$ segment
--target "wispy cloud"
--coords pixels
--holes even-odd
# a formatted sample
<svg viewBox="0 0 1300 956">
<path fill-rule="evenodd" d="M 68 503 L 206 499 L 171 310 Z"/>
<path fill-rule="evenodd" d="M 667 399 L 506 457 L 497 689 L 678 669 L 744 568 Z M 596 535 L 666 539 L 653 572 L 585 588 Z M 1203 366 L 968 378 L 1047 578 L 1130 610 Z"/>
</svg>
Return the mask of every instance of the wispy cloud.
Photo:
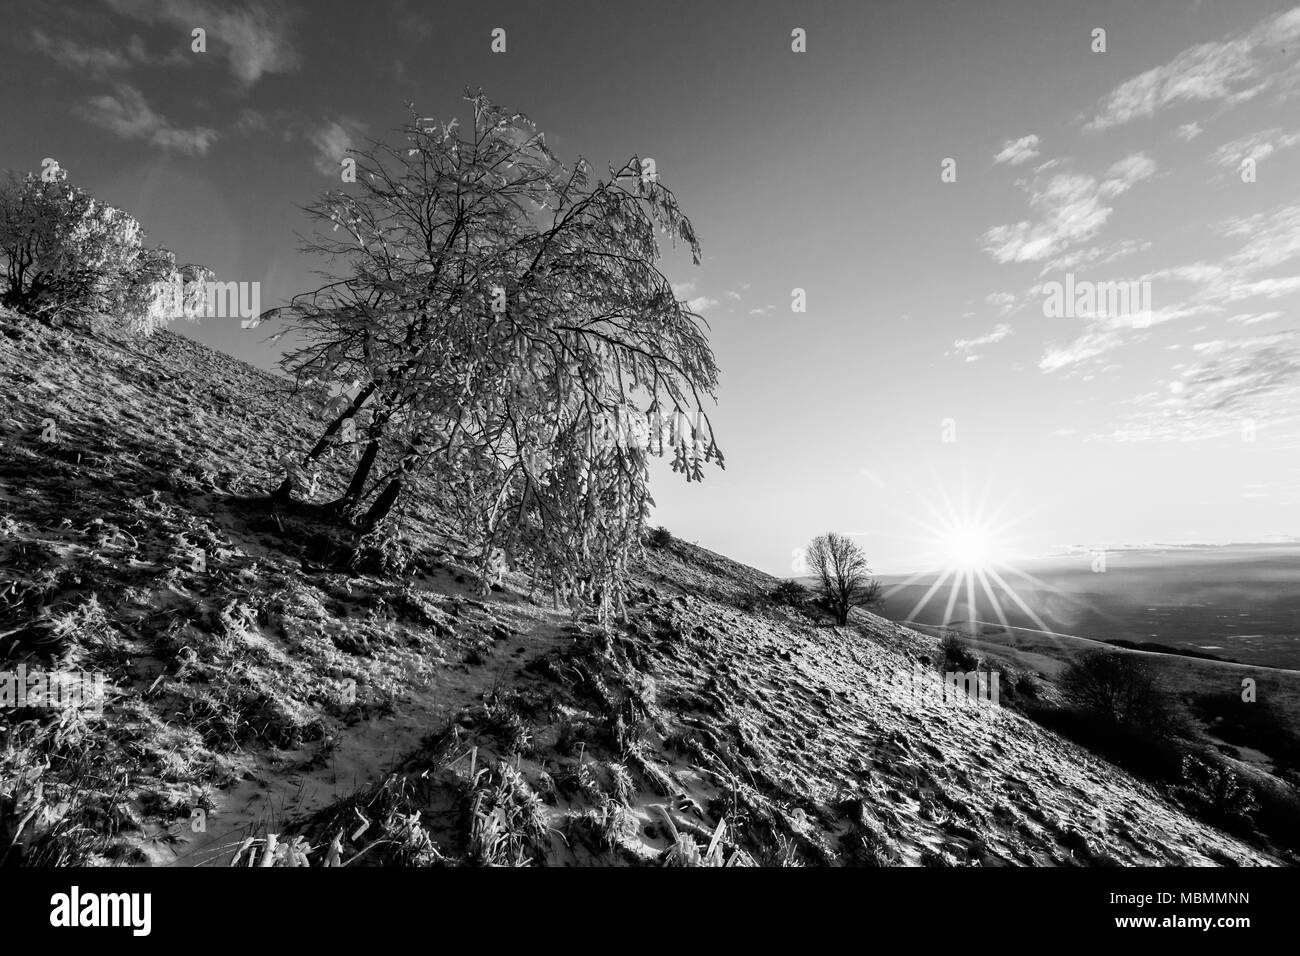
<svg viewBox="0 0 1300 956">
<path fill-rule="evenodd" d="M 1006 323 L 999 323 L 993 330 L 981 336 L 970 339 L 959 339 L 953 342 L 953 348 L 958 354 L 963 355 L 968 362 L 977 360 L 982 356 L 978 355 L 978 350 L 1005 340 L 1013 334 L 1013 329 L 1011 325 Z"/>
<path fill-rule="evenodd" d="M 1243 240 L 1237 249 L 1212 262 L 1199 261 L 1152 270 L 1137 278 L 1159 290 L 1159 305 L 1143 318 L 1142 329 L 1181 319 L 1220 316 L 1226 324 L 1248 326 L 1270 321 L 1285 314 L 1272 305 L 1278 300 L 1300 294 L 1300 226 L 1300 203 L 1268 212 L 1226 220 L 1214 228 L 1221 236 Z M 1063 349 L 1050 349 L 1039 366 L 1047 372 L 1085 361 L 1121 345 L 1123 324 L 1107 321 L 1091 323 L 1082 339 Z M 1291 274 L 1273 274 L 1279 267 L 1291 267 Z M 1255 309 L 1246 304 L 1255 299 Z"/>
<path fill-rule="evenodd" d="M 83 43 L 70 38 L 53 38 L 40 29 L 32 29 L 31 36 L 34 47 L 64 67 L 85 71 L 94 76 L 129 68 L 132 63 L 131 58 L 120 50 Z"/>
<path fill-rule="evenodd" d="M 1016 306 L 1019 300 L 1016 294 L 1008 292 L 995 292 L 986 296 L 985 301 L 998 310 L 999 314 L 1004 315 L 1009 314 Z"/>
<path fill-rule="evenodd" d="M 166 150 L 192 155 L 204 155 L 218 136 L 215 130 L 206 127 L 180 128 L 173 125 L 163 116 L 151 108 L 140 91 L 129 84 L 120 83 L 115 85 L 115 93 L 91 97 L 79 111 L 84 118 L 123 139 L 143 140 Z"/>
<path fill-rule="evenodd" d="M 273 0 L 253 6 L 236 3 L 217 3 L 206 0 L 106 0 L 107 5 L 116 13 L 147 23 L 164 23 L 184 30 L 187 35 L 195 28 L 205 29 L 210 55 L 221 55 L 243 88 L 250 87 L 266 74 L 291 72 L 299 66 L 299 57 L 292 40 L 291 18 L 283 6 Z"/>
<path fill-rule="evenodd" d="M 1157 168 L 1156 162 L 1143 153 L 1136 153 L 1119 160 L 1109 168 L 1098 190 L 1101 196 L 1111 198 L 1121 195 L 1138 183 L 1154 175 Z"/>
<path fill-rule="evenodd" d="M 675 297 L 680 300 L 685 300 L 687 308 L 691 311 L 701 314 L 719 304 L 719 300 L 705 295 L 695 296 L 696 282 L 691 282 L 672 284 L 671 288 Z"/>
<path fill-rule="evenodd" d="M 1107 201 L 1127 192 L 1131 187 L 1155 173 L 1157 164 L 1143 153 L 1136 153 L 1111 165 L 1103 180 L 1087 174 L 1068 171 L 1066 160 L 1052 160 L 1038 167 L 1032 179 L 1024 184 L 1029 196 L 1029 207 L 1037 218 L 991 228 L 983 236 L 985 250 L 999 263 L 1040 261 L 1060 254 L 1072 245 L 1092 239 L 1106 223 L 1113 210 Z"/>
<path fill-rule="evenodd" d="M 327 121 L 316 126 L 308 134 L 308 139 L 315 150 L 314 167 L 324 175 L 337 176 L 340 171 L 340 163 L 347 155 L 347 151 L 354 146 L 364 130 L 364 125 L 354 120 L 346 119 Z"/>
<path fill-rule="evenodd" d="M 1188 48 L 1163 65 L 1150 69 L 1124 82 L 1102 98 L 1084 129 L 1100 131 L 1154 115 L 1161 110 L 1179 103 L 1214 103 L 1227 107 L 1247 101 L 1267 92 L 1283 97 L 1292 95 L 1300 84 L 1300 59 L 1293 55 L 1281 56 L 1281 49 L 1300 40 L 1300 7 L 1268 18 L 1245 31 L 1214 42 L 1207 42 Z"/>
<path fill-rule="evenodd" d="M 1274 320 L 1283 316 L 1283 313 L 1279 311 L 1272 311 L 1261 313 L 1242 313 L 1227 317 L 1228 322 L 1245 326 L 1252 325 Z"/>
<path fill-rule="evenodd" d="M 1225 235 L 1232 237 L 1246 237 L 1246 242 L 1229 258 L 1229 265 L 1244 272 L 1276 267 L 1300 256 L 1300 204 L 1293 204 L 1270 212 L 1229 219 L 1221 227 Z"/>
<path fill-rule="evenodd" d="M 1001 151 L 994 157 L 994 164 L 1006 163 L 1012 166 L 1016 166 L 1033 159 L 1039 155 L 1038 147 L 1040 138 L 1034 134 L 1030 134 L 1015 140 L 1007 140 L 1003 145 Z"/>
<path fill-rule="evenodd" d="M 1153 246 L 1149 240 L 1126 239 L 1108 243 L 1103 243 L 1078 248 L 1055 258 L 1045 264 L 1040 277 L 1055 271 L 1067 271 L 1087 267 L 1095 267 L 1108 264 L 1130 256 L 1147 251 Z"/>
<path fill-rule="evenodd" d="M 1125 339 L 1120 331 L 1108 328 L 1098 328 L 1085 333 L 1066 346 L 1050 346 L 1038 363 L 1038 367 L 1045 372 L 1052 372 L 1082 363 L 1118 348 L 1124 343 Z"/>
<path fill-rule="evenodd" d="M 680 300 L 685 300 L 687 308 L 692 312 L 703 313 L 719 304 L 719 300 L 705 295 L 695 296 L 696 283 L 692 282 L 673 284 L 671 287 L 675 297 Z"/>
<path fill-rule="evenodd" d="M 1122 440 L 1137 437 L 1154 440 L 1194 440 L 1241 432 L 1244 423 L 1259 429 L 1300 419 L 1300 332 L 1293 330 L 1264 336 L 1206 341 L 1192 346 L 1194 358 L 1162 392 L 1150 392 L 1131 403 L 1138 408 L 1117 434 L 1108 436 Z"/>
<path fill-rule="evenodd" d="M 1217 165 L 1229 169 L 1238 169 L 1247 158 L 1257 162 L 1264 160 L 1276 151 L 1288 148 L 1300 142 L 1300 131 L 1284 134 L 1280 128 L 1273 128 L 1232 140 L 1219 147 L 1211 156 L 1211 161 Z"/>
</svg>

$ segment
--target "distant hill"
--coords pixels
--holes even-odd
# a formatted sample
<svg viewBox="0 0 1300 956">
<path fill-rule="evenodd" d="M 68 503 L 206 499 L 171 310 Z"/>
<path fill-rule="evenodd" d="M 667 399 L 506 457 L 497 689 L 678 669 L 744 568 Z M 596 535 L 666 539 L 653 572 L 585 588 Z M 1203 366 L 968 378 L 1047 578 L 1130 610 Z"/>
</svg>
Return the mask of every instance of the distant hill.
<svg viewBox="0 0 1300 956">
<path fill-rule="evenodd" d="M 967 608 L 963 591 L 952 616 L 1083 636 L 1181 648 L 1260 665 L 1300 670 L 1300 547 L 1290 543 L 1107 551 L 1105 573 L 1094 573 L 1090 554 L 1068 555 L 1030 561 L 1014 567 L 1033 580 L 1002 570 L 1001 575 L 1038 619 L 1037 622 L 997 581 L 990 584 L 996 603 L 977 586 L 974 608 Z M 949 586 L 945 584 L 920 612 L 915 610 L 938 575 L 882 575 L 886 598 L 879 611 L 887 618 L 943 625 Z"/>
</svg>

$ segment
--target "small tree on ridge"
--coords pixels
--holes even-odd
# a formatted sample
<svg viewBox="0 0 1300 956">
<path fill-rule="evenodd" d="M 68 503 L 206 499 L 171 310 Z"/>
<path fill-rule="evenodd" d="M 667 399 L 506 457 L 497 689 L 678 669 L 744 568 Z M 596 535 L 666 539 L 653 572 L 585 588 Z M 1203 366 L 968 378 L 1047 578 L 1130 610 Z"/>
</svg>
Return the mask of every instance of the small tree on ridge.
<svg viewBox="0 0 1300 956">
<path fill-rule="evenodd" d="M 872 576 L 865 557 L 858 545 L 845 535 L 830 532 L 814 539 L 808 547 L 806 559 L 809 567 L 816 580 L 816 589 L 825 605 L 835 616 L 840 626 L 847 624 L 849 613 L 855 607 L 870 606 L 879 600 L 879 584 Z"/>
</svg>

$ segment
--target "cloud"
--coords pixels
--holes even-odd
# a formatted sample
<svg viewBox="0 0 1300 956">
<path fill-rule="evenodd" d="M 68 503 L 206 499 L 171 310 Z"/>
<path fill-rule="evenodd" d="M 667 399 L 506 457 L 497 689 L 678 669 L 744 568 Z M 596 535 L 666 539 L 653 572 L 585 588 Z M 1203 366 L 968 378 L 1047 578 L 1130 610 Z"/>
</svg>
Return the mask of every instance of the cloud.
<svg viewBox="0 0 1300 956">
<path fill-rule="evenodd" d="M 30 34 L 33 47 L 65 68 L 81 72 L 93 78 L 101 78 L 114 73 L 123 73 L 135 67 L 188 67 L 195 63 L 187 43 L 182 50 L 173 43 L 170 52 L 164 53 L 149 50 L 139 34 L 131 34 L 123 41 L 117 41 L 104 45 L 82 41 L 69 37 L 53 37 L 39 28 L 34 28 Z M 101 32 L 96 34 L 96 39 L 103 39 Z"/>
<path fill-rule="evenodd" d="M 741 301 L 742 297 L 740 293 L 734 290 L 728 290 L 725 294 L 727 299 L 733 301 Z"/>
<path fill-rule="evenodd" d="M 1001 150 L 994 158 L 994 164 L 1007 163 L 1012 166 L 1016 166 L 1033 159 L 1039 155 L 1038 149 L 1039 139 L 1036 134 L 1030 134 L 1015 140 L 1009 140 L 1004 143 Z"/>
<path fill-rule="evenodd" d="M 221 55 L 242 87 L 249 88 L 266 74 L 291 72 L 299 66 L 299 57 L 290 37 L 290 18 L 278 2 L 267 2 L 252 6 L 212 3 L 207 0 L 105 0 L 114 12 L 147 23 L 163 23 L 184 30 L 187 38 L 192 30 L 201 27 L 206 31 L 209 54 Z"/>
<path fill-rule="evenodd" d="M 204 155 L 218 136 L 215 130 L 204 127 L 185 129 L 176 127 L 150 107 L 141 92 L 130 84 L 120 83 L 115 85 L 115 94 L 92 97 L 79 111 L 84 118 L 122 138 L 142 140 L 167 150 L 192 155 Z"/>
<path fill-rule="evenodd" d="M 718 305 L 720 300 L 706 296 L 693 296 L 696 289 L 696 283 L 692 282 L 678 284 L 672 284 L 671 288 L 675 297 L 680 300 L 686 300 L 686 306 L 691 312 L 702 313 Z M 756 314 L 752 309 L 750 314 Z"/>
<path fill-rule="evenodd" d="M 1201 262 L 1197 262 L 1180 266 L 1169 267 L 1145 274 L 1141 279 L 1149 281 L 1166 280 L 1196 283 L 1203 283 L 1211 281 L 1223 274 L 1223 266 Z"/>
<path fill-rule="evenodd" d="M 1237 249 L 1216 262 L 1197 261 L 1149 272 L 1139 279 L 1152 282 L 1162 306 L 1153 312 L 1150 324 L 1181 318 L 1231 312 L 1224 321 L 1237 325 L 1251 325 L 1271 320 L 1282 315 L 1271 303 L 1300 292 L 1300 207 L 1300 203 L 1263 213 L 1231 218 L 1217 225 L 1216 229 L 1222 236 L 1243 240 Z M 1243 304 L 1252 299 L 1261 301 L 1253 311 L 1243 311 Z M 1283 267 L 1291 274 L 1277 274 Z"/>
<path fill-rule="evenodd" d="M 986 250 L 1000 263 L 1036 261 L 1055 254 L 1071 243 L 1089 239 L 1098 232 L 1105 223 L 1111 211 L 1101 203 L 1097 191 L 1097 182 L 1093 177 L 1079 174 L 1059 173 L 1046 178 L 1036 177 L 1030 191 L 1030 207 L 1039 215 L 1038 222 L 1026 221 L 990 228 L 983 237 Z"/>
<path fill-rule="evenodd" d="M 394 0 L 393 8 L 388 15 L 389 20 L 398 26 L 397 35 L 409 42 L 417 44 L 428 41 L 433 37 L 435 29 L 434 22 L 419 9 L 421 5 L 419 0 Z"/>
<path fill-rule="evenodd" d="M 1249 298 L 1260 297 L 1274 299 L 1300 292 L 1300 276 L 1288 276 L 1261 279 L 1247 282 L 1242 281 L 1219 293 L 1217 297 L 1226 302 L 1234 302 Z"/>
<path fill-rule="evenodd" d="M 341 161 L 364 130 L 364 125 L 349 119 L 334 121 L 328 121 L 317 126 L 309 132 L 308 139 L 316 151 L 313 163 L 316 169 L 324 175 L 335 176 L 339 174 Z"/>
<path fill-rule="evenodd" d="M 1046 263 L 1039 275 L 1041 277 L 1055 271 L 1070 271 L 1084 266 L 1093 267 L 1108 264 L 1131 255 L 1147 251 L 1153 244 L 1147 240 L 1126 239 L 1113 242 L 1078 248 L 1055 258 Z"/>
<path fill-rule="evenodd" d="M 1228 260 L 1229 267 L 1247 272 L 1276 267 L 1300 255 L 1300 204 L 1294 204 L 1270 212 L 1229 219 L 1221 225 L 1222 232 L 1229 237 L 1247 237 L 1247 241 Z"/>
<path fill-rule="evenodd" d="M 1039 368 L 1045 372 L 1052 372 L 1078 364 L 1116 349 L 1124 342 L 1124 337 L 1115 329 L 1096 328 L 1085 333 L 1066 346 L 1049 347 L 1039 362 Z"/>
<path fill-rule="evenodd" d="M 986 302 L 997 309 L 1001 315 L 1006 315 L 1013 311 L 1017 303 L 1018 298 L 1014 293 L 1004 292 L 989 293 L 985 298 Z"/>
<path fill-rule="evenodd" d="M 1108 169 L 1106 178 L 1099 187 L 1100 194 L 1108 198 L 1112 198 L 1126 192 L 1134 185 L 1154 175 L 1158 164 L 1141 152 L 1121 159 Z"/>
<path fill-rule="evenodd" d="M 1300 131 L 1284 135 L 1279 128 L 1273 128 L 1230 141 L 1219 147 L 1211 156 L 1211 162 L 1228 169 L 1238 169 L 1247 158 L 1256 162 L 1266 158 L 1276 151 L 1300 143 Z"/>
<path fill-rule="evenodd" d="M 1255 314 L 1249 313 L 1242 313 L 1227 317 L 1227 321 L 1233 323 L 1245 326 L 1273 320 L 1282 317 L 1283 313 L 1279 311 L 1272 311 L 1268 312 Z"/>
<path fill-rule="evenodd" d="M 85 71 L 93 75 L 97 75 L 130 68 L 131 58 L 116 50 L 97 46 L 83 45 L 74 40 L 66 38 L 54 39 L 39 29 L 33 29 L 31 36 L 35 48 L 48 56 L 64 67 Z"/>
<path fill-rule="evenodd" d="M 959 353 L 967 355 L 967 362 L 976 360 L 981 356 L 970 354 L 983 347 L 1001 342 L 1013 334 L 1013 329 L 1011 325 L 1004 323 L 999 323 L 993 330 L 980 337 L 969 339 L 959 339 L 953 342 L 953 348 Z"/>
<path fill-rule="evenodd" d="M 1168 62 L 1124 81 L 1099 101 L 1095 115 L 1084 125 L 1086 130 L 1099 131 L 1122 125 L 1135 119 L 1153 117 L 1156 112 L 1178 103 L 1218 103 L 1226 107 L 1250 100 L 1266 92 L 1276 92 L 1280 98 L 1292 94 L 1300 80 L 1300 58 L 1281 55 L 1281 49 L 1300 40 L 1300 7 L 1268 18 L 1248 30 L 1216 42 L 1207 42 L 1185 49 Z"/>
<path fill-rule="evenodd" d="M 1092 239 L 1105 224 L 1113 210 L 1103 200 L 1112 199 L 1155 173 L 1156 163 L 1140 152 L 1112 164 L 1102 182 L 1090 175 L 1067 171 L 1063 160 L 1052 160 L 1038 167 L 1032 180 L 1024 184 L 1029 196 L 1029 206 L 1038 218 L 990 228 L 982 237 L 985 250 L 999 263 L 1039 261 L 1058 255 L 1070 246 Z"/>
<path fill-rule="evenodd" d="M 1300 332 L 1294 330 L 1263 336 L 1205 341 L 1191 347 L 1197 361 L 1182 370 L 1164 393 L 1149 393 L 1133 403 L 1140 406 L 1123 431 L 1158 440 L 1194 440 L 1241 432 L 1246 423 L 1261 428 L 1296 420 L 1300 415 Z"/>
<path fill-rule="evenodd" d="M 1203 132 L 1203 127 L 1199 122 L 1195 121 L 1189 123 L 1180 125 L 1176 131 L 1176 135 L 1181 139 L 1185 141 L 1190 142 Z"/>
</svg>

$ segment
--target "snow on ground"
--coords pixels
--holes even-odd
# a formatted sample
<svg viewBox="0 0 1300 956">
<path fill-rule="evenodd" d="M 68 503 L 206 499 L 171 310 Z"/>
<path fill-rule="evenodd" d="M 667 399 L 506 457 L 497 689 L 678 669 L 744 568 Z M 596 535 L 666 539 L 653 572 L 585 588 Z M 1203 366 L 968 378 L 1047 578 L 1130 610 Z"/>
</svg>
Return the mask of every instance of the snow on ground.
<svg viewBox="0 0 1300 956">
<path fill-rule="evenodd" d="M 649 550 L 633 592 L 629 622 L 608 632 L 530 599 L 526 576 L 514 572 L 485 601 L 477 598 L 464 556 L 430 501 L 420 506 L 410 538 L 419 558 L 406 578 L 342 562 L 337 537 L 305 509 L 270 507 L 271 461 L 313 439 L 319 413 L 282 381 L 167 331 L 143 341 L 107 331 L 80 335 L 0 318 L 0 663 L 102 671 L 114 689 L 103 714 L 69 718 L 56 731 L 47 714 L 11 713 L 0 726 L 10 746 L 0 764 L 0 836 L 17 837 L 26 861 L 225 866 L 239 851 L 297 838 L 314 865 L 338 850 L 341 863 L 675 863 L 932 865 L 1269 864 L 1267 855 L 1191 817 L 1140 782 L 1005 708 L 939 703 L 899 688 L 899 678 L 936 660 L 935 640 L 864 614 L 851 628 L 830 629 L 765 599 L 773 579 L 683 542 Z M 345 473 L 336 461 L 322 487 Z"/>
</svg>

